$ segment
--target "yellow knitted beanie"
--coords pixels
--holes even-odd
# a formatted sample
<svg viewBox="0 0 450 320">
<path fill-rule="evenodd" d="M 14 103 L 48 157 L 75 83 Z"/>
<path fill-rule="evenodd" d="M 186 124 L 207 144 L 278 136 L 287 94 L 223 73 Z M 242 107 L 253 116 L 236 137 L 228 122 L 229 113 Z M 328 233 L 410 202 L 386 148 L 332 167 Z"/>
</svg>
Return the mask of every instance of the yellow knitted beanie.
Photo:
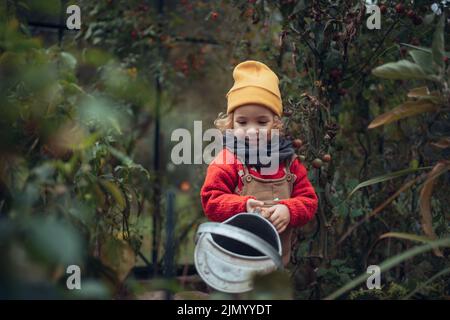
<svg viewBox="0 0 450 320">
<path fill-rule="evenodd" d="M 232 112 L 238 107 L 247 104 L 258 104 L 266 107 L 272 111 L 277 115 L 281 117 L 283 110 L 281 96 L 278 85 L 279 85 L 279 80 L 276 74 L 265 64 L 257 61 L 249 60 L 239 64 L 235 67 L 233 72 L 234 84 L 226 95 L 228 104 L 227 109 L 228 114 Z"/>
</svg>

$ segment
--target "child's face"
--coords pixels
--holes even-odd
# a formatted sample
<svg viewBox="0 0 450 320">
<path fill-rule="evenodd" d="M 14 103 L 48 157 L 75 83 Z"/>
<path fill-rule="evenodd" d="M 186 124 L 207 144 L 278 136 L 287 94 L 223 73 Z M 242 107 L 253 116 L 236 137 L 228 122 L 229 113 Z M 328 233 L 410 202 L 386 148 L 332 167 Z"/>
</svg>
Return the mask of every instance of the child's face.
<svg viewBox="0 0 450 320">
<path fill-rule="evenodd" d="M 246 135 L 253 134 L 258 134 L 260 129 L 268 129 L 269 135 L 272 128 L 274 124 L 274 113 L 267 108 L 259 105 L 255 105 L 245 105 L 241 106 L 234 111 L 233 122 L 233 128 L 236 132 L 240 132 Z"/>
</svg>

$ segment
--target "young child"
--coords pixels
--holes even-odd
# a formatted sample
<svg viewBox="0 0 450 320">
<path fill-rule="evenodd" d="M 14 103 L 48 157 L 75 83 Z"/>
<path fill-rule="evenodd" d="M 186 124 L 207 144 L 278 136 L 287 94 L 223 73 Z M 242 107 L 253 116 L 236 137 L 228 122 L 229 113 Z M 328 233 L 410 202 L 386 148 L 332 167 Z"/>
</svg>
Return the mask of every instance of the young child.
<svg viewBox="0 0 450 320">
<path fill-rule="evenodd" d="M 215 123 L 216 127 L 224 133 L 224 148 L 209 165 L 204 183 L 201 189 L 201 199 L 204 212 L 211 221 L 222 222 L 236 214 L 244 212 L 260 212 L 264 217 L 268 218 L 280 234 L 283 254 L 283 264 L 287 265 L 290 260 L 292 232 L 294 228 L 302 226 L 312 219 L 317 209 L 318 200 L 313 187 L 307 177 L 307 171 L 296 156 L 292 146 L 292 141 L 279 134 L 278 168 L 274 174 L 262 174 L 261 169 L 267 165 L 257 161 L 249 161 L 252 146 L 246 143 L 245 158 L 239 156 L 234 138 L 230 144 L 229 131 L 233 132 L 235 137 L 242 135 L 248 137 L 262 129 L 266 129 L 270 134 L 270 130 L 277 129 L 282 133 L 282 101 L 278 85 L 279 80 L 276 74 L 266 65 L 257 61 L 250 60 L 238 64 L 233 71 L 234 84 L 227 94 L 227 114 L 220 114 Z M 224 160 L 232 158 L 232 162 Z"/>
</svg>

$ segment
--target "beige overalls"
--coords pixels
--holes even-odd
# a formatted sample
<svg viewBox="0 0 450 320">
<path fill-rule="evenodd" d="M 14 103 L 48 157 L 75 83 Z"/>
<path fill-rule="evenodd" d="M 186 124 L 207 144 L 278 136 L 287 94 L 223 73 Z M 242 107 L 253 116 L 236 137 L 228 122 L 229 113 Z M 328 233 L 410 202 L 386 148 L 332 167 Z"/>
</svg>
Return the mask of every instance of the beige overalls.
<svg viewBox="0 0 450 320">
<path fill-rule="evenodd" d="M 237 186 L 235 192 L 236 193 L 243 196 L 248 195 L 254 196 L 256 199 L 264 202 L 264 207 L 270 207 L 278 203 L 279 200 L 290 198 L 293 188 L 294 183 L 296 179 L 296 175 L 290 172 L 290 166 L 292 162 L 296 157 L 294 154 L 293 157 L 287 161 L 285 169 L 286 173 L 282 178 L 272 179 L 263 179 L 250 174 L 246 165 L 244 163 L 244 172 L 240 171 L 239 174 L 244 184 L 240 193 Z M 289 263 L 290 260 L 293 228 L 289 225 L 280 235 L 282 246 L 282 250 L 283 254 L 282 259 L 285 266 Z"/>
</svg>

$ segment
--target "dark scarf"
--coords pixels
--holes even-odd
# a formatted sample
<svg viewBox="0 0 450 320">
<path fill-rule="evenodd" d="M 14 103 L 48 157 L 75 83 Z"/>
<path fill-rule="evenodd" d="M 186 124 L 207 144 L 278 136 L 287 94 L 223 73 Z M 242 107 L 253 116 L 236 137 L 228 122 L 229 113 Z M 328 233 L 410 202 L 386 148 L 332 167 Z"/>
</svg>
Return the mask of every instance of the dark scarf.
<svg viewBox="0 0 450 320">
<path fill-rule="evenodd" d="M 232 151 L 235 155 L 240 156 L 245 152 L 245 159 L 240 159 L 245 165 L 255 167 L 259 171 L 263 167 L 270 167 L 272 159 L 266 164 L 261 163 L 258 151 L 259 143 L 256 143 L 256 146 L 250 146 L 248 138 L 244 141 L 240 140 L 239 143 L 235 135 L 232 132 L 228 131 L 223 135 L 223 146 Z M 278 163 L 280 164 L 286 160 L 291 158 L 295 152 L 292 146 L 292 140 L 286 138 L 280 135 L 279 142 L 276 146 L 274 141 L 269 141 L 266 146 L 266 150 L 261 150 L 261 155 L 272 158 L 278 156 Z M 256 163 L 250 163 L 250 160 L 256 159 Z M 253 158 L 249 158 L 252 154 Z M 274 152 L 272 154 L 272 147 Z"/>
</svg>

